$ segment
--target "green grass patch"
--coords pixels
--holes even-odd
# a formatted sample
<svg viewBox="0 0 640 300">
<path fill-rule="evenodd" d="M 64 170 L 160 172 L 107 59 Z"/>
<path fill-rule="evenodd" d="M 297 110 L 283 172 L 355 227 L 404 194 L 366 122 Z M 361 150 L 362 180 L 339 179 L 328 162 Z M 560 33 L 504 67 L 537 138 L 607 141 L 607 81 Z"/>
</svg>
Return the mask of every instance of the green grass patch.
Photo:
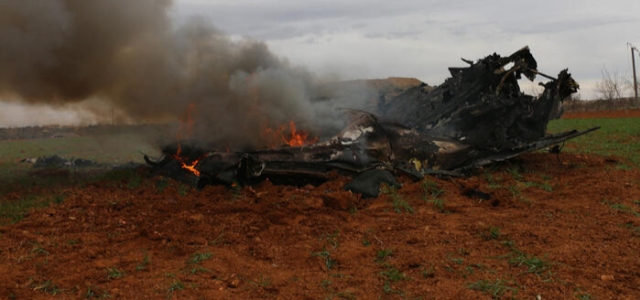
<svg viewBox="0 0 640 300">
<path fill-rule="evenodd" d="M 442 213 L 449 212 L 445 208 L 445 199 L 441 198 L 444 193 L 444 190 L 438 186 L 437 182 L 426 179 L 422 182 L 422 186 L 424 193 L 422 197 L 426 202 L 431 203 L 435 207 L 437 211 Z"/>
<path fill-rule="evenodd" d="M 143 155 L 140 153 L 146 153 L 150 155 L 159 155 L 159 149 L 148 142 L 143 141 L 146 137 L 133 134 L 115 134 L 111 135 L 104 135 L 97 137 L 88 136 L 60 138 L 55 139 L 49 138 L 17 140 L 4 140 L 0 142 L 0 156 L 4 162 L 18 162 L 24 158 L 31 158 L 56 155 L 67 158 L 80 158 L 92 160 L 101 163 L 125 163 L 129 161 L 139 162 L 143 162 Z"/>
<path fill-rule="evenodd" d="M 258 287 L 267 287 L 271 285 L 272 284 L 271 279 L 270 277 L 262 275 L 261 275 L 255 280 L 250 280 L 249 282 L 254 285 Z"/>
<path fill-rule="evenodd" d="M 399 214 L 403 212 L 413 214 L 414 210 L 409 204 L 398 192 L 396 188 L 387 186 L 386 184 L 381 187 L 381 193 L 387 194 L 391 200 L 394 211 Z"/>
<path fill-rule="evenodd" d="M 376 257 L 375 262 L 379 264 L 381 264 L 385 262 L 389 257 L 393 256 L 393 251 L 390 249 L 381 249 L 383 250 L 379 250 L 376 254 Z"/>
<path fill-rule="evenodd" d="M 493 166 L 488 166 L 490 167 L 485 168 L 483 174 L 483 176 L 488 185 L 489 189 L 497 189 L 502 187 L 502 185 L 500 182 L 502 179 L 502 177 L 494 175 L 491 169 L 492 167 Z"/>
<path fill-rule="evenodd" d="M 191 256 L 190 257 L 187 261 L 188 264 L 198 264 L 202 263 L 202 262 L 210 259 L 213 255 L 211 252 L 205 252 L 203 253 L 197 252 Z"/>
<path fill-rule="evenodd" d="M 322 259 L 327 270 L 330 270 L 336 266 L 337 266 L 337 261 L 331 258 L 331 254 L 328 250 L 324 249 L 321 251 L 315 252 L 310 255 L 313 257 L 318 257 Z"/>
<path fill-rule="evenodd" d="M 135 270 L 137 271 L 141 271 L 147 269 L 150 263 L 150 259 L 149 255 L 145 253 L 142 261 L 137 265 L 136 266 Z"/>
<path fill-rule="evenodd" d="M 61 195 L 45 196 L 27 195 L 29 196 L 24 196 L 17 200 L 10 200 L 0 199 L 0 226 L 16 223 L 22 220 L 27 213 L 31 210 L 50 206 L 52 204 L 59 204 L 63 202 L 65 198 Z"/>
<path fill-rule="evenodd" d="M 41 291 L 48 294 L 53 295 L 57 295 L 61 293 L 62 291 L 58 286 L 58 285 L 54 283 L 50 280 L 45 281 L 34 285 L 33 290 L 36 291 Z"/>
<path fill-rule="evenodd" d="M 550 262 L 543 258 L 541 258 L 524 253 L 516 249 L 513 249 L 509 259 L 509 263 L 514 266 L 521 267 L 523 266 L 527 268 L 526 273 L 533 273 L 537 275 L 541 275 L 546 272 L 550 270 L 551 264 Z"/>
<path fill-rule="evenodd" d="M 582 291 L 580 288 L 576 288 L 575 297 L 580 300 L 592 300 L 597 299 L 591 295 L 587 292 Z"/>
<path fill-rule="evenodd" d="M 444 193 L 444 189 L 440 188 L 437 182 L 429 180 L 430 179 L 424 179 L 422 183 L 422 187 L 425 193 L 424 196 L 426 198 L 436 198 L 442 196 Z"/>
<path fill-rule="evenodd" d="M 502 234 L 499 227 L 494 226 L 490 226 L 489 228 L 482 232 L 481 233 L 482 238 L 488 241 L 491 240 L 498 240 L 502 235 Z"/>
<path fill-rule="evenodd" d="M 90 299 L 110 299 L 111 297 L 108 291 L 96 286 L 91 285 L 87 287 L 87 291 L 84 295 L 85 298 Z"/>
<path fill-rule="evenodd" d="M 335 249 L 340 245 L 339 240 L 340 235 L 339 231 L 335 231 L 332 233 L 327 233 L 323 234 L 319 237 L 319 241 L 326 247 L 326 246 L 330 246 L 331 248 Z"/>
<path fill-rule="evenodd" d="M 0 195 L 16 192 L 25 193 L 20 201 L 0 197 L 0 225 L 20 221 L 26 211 L 32 207 L 39 207 L 46 206 L 42 190 L 51 190 L 69 186 L 82 186 L 87 183 L 103 180 L 117 181 L 121 185 L 131 188 L 136 188 L 142 184 L 143 180 L 142 176 L 133 170 L 110 170 L 114 164 L 124 164 L 128 162 L 143 163 L 143 152 L 152 156 L 160 155 L 159 148 L 144 140 L 149 137 L 128 133 L 115 131 L 111 134 L 106 134 L 96 137 L 88 136 L 60 138 L 47 138 L 16 140 L 0 140 Z M 32 163 L 21 163 L 22 159 L 29 158 L 50 157 L 55 155 L 68 160 L 81 159 L 90 160 L 104 165 L 99 166 L 79 167 L 70 166 L 45 168 L 34 168 Z"/>
<path fill-rule="evenodd" d="M 379 274 L 383 279 L 383 287 L 382 289 L 384 293 L 388 293 L 403 294 L 403 291 L 396 289 L 392 287 L 392 283 L 393 283 L 409 279 L 404 273 L 393 267 L 387 266 L 386 270 L 380 272 Z"/>
<path fill-rule="evenodd" d="M 178 279 L 174 279 L 169 285 L 167 289 L 166 290 L 169 298 L 171 298 L 175 292 L 184 290 L 185 288 L 185 284 L 179 280 Z"/>
<path fill-rule="evenodd" d="M 205 268 L 200 265 L 203 261 L 208 260 L 213 256 L 210 252 L 206 252 L 202 253 L 198 252 L 192 255 L 191 255 L 187 261 L 187 265 L 183 270 L 183 272 L 192 274 L 201 273 L 206 273 L 210 272 L 210 270 L 206 268 Z"/>
<path fill-rule="evenodd" d="M 635 226 L 632 222 L 628 222 L 626 223 L 618 224 L 619 227 L 625 228 L 631 230 L 632 234 L 635 236 L 640 237 L 640 226 Z"/>
<path fill-rule="evenodd" d="M 615 204 L 611 204 L 610 207 L 611 209 L 619 211 L 633 215 L 637 217 L 640 217 L 640 213 L 636 211 L 631 207 L 621 203 L 613 203 Z"/>
<path fill-rule="evenodd" d="M 511 176 L 514 180 L 522 182 L 523 180 L 524 182 L 524 175 L 522 174 L 523 170 L 520 169 L 524 168 L 520 165 L 516 166 L 513 166 L 507 169 L 507 171 Z"/>
<path fill-rule="evenodd" d="M 124 272 L 123 272 L 117 268 L 113 267 L 115 268 L 107 268 L 107 278 L 110 279 L 116 279 L 124 276 Z"/>
<path fill-rule="evenodd" d="M 399 271 L 398 269 L 392 267 L 380 272 L 380 275 L 386 279 L 384 280 L 390 280 L 388 281 L 394 282 L 404 280 L 407 278 L 405 274 Z"/>
<path fill-rule="evenodd" d="M 640 167 L 640 118 L 623 118 L 613 119 L 599 118 L 597 119 L 563 119 L 550 121 L 546 130 L 551 133 L 556 133 L 575 129 L 582 130 L 601 125 L 601 129 L 583 136 L 568 141 L 564 150 L 568 152 L 577 152 L 605 156 L 609 156 L 613 155 L 622 158 L 628 159 L 635 169 Z"/>
</svg>

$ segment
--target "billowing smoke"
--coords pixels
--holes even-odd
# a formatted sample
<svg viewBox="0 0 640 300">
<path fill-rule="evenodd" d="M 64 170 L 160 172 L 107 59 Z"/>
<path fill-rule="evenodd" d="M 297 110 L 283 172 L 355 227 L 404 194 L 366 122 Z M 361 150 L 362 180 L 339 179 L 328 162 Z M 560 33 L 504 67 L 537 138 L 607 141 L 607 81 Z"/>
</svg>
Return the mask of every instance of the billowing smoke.
<svg viewBox="0 0 640 300">
<path fill-rule="evenodd" d="M 286 61 L 271 53 L 265 44 L 254 40 L 233 40 L 204 21 L 193 19 L 178 28 L 172 25 L 168 13 L 172 3 L 168 0 L 0 0 L 0 99 L 15 99 L 32 104 L 64 105 L 89 100 L 106 102 L 125 117 L 140 122 L 150 122 L 160 120 L 186 120 L 189 115 L 194 124 L 191 132 L 185 132 L 183 138 L 189 137 L 234 146 L 261 146 L 264 142 L 261 132 L 268 127 L 275 127 L 293 120 L 302 126 L 313 121 L 318 106 L 309 101 L 309 93 L 312 88 L 312 75 L 303 69 L 290 67 Z M 102 114 L 102 119 L 107 120 L 114 116 Z"/>
</svg>

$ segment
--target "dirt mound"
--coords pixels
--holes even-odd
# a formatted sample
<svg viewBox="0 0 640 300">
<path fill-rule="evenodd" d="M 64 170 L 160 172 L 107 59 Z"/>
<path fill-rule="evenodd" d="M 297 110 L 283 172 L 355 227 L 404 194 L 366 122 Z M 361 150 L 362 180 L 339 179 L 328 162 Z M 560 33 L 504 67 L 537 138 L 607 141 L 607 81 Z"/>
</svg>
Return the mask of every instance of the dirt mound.
<svg viewBox="0 0 640 300">
<path fill-rule="evenodd" d="M 619 168 L 617 160 L 583 155 L 532 153 L 512 162 L 481 171 L 474 177 L 449 180 L 429 178 L 417 183 L 402 177 L 403 188 L 388 191 L 376 199 L 363 199 L 342 189 L 348 179 L 337 175 L 325 185 L 300 188 L 273 185 L 267 182 L 252 188 L 207 187 L 199 191 L 164 178 L 143 179 L 135 182 L 111 181 L 53 191 L 63 199 L 62 203 L 31 212 L 22 222 L 0 228 L 0 294 L 9 299 L 90 298 L 109 297 L 116 299 L 415 299 L 477 299 L 513 296 L 522 299 L 567 299 L 579 296 L 603 299 L 634 299 L 639 297 L 640 275 L 640 192 L 638 171 Z"/>
</svg>

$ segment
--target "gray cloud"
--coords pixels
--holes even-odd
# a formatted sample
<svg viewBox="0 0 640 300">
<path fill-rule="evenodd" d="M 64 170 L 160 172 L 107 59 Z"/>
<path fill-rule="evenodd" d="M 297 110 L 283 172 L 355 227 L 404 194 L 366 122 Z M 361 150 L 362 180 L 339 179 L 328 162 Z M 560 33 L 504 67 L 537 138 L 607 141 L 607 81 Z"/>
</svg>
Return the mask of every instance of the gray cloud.
<svg viewBox="0 0 640 300">
<path fill-rule="evenodd" d="M 640 43 L 637 39 L 639 1 L 490 1 L 370 1 L 216 0 L 110 0 L 81 1 L 69 0 L 0 0 L 0 98 L 19 99 L 26 103 L 61 105 L 92 99 L 104 99 L 132 120 L 148 120 L 167 117 L 176 119 L 185 114 L 190 102 L 198 105 L 197 113 L 208 122 L 202 128 L 214 128 L 222 136 L 231 137 L 239 133 L 228 122 L 241 119 L 255 128 L 260 127 L 262 121 L 246 117 L 246 107 L 257 105 L 247 99 L 247 89 L 260 91 L 260 99 L 270 99 L 279 110 L 268 117 L 286 119 L 307 117 L 314 108 L 306 99 L 313 76 L 307 71 L 289 65 L 305 65 L 314 73 L 348 79 L 399 76 L 416 77 L 430 84 L 438 84 L 445 79 L 447 66 L 460 64 L 459 57 L 474 59 L 495 52 L 504 54 L 530 44 L 542 70 L 552 74 L 567 66 L 582 85 L 582 93 L 589 95 L 604 66 L 622 74 L 630 74 L 629 52 L 625 42 Z M 192 15 L 200 16 L 200 21 L 194 21 Z"/>
<path fill-rule="evenodd" d="M 311 69 L 332 73 L 342 73 L 348 78 L 365 78 L 395 76 L 416 76 L 433 84 L 438 84 L 446 73 L 446 67 L 458 62 L 460 56 L 473 59 L 495 52 L 506 53 L 527 45 L 531 46 L 544 71 L 554 73 L 563 68 L 569 68 L 580 82 L 584 82 L 581 92 L 588 98 L 594 95 L 592 82 L 599 80 L 602 66 L 630 75 L 630 63 L 626 42 L 639 43 L 636 28 L 640 27 L 640 2 L 631 0 L 615 1 L 549 1 L 473 1 L 469 0 L 455 1 L 367 1 L 359 0 L 343 3 L 336 1 L 215 1 L 179 0 L 177 17 L 196 12 L 210 18 L 226 30 L 236 35 L 251 36 L 261 39 L 293 62 L 309 65 Z"/>
</svg>

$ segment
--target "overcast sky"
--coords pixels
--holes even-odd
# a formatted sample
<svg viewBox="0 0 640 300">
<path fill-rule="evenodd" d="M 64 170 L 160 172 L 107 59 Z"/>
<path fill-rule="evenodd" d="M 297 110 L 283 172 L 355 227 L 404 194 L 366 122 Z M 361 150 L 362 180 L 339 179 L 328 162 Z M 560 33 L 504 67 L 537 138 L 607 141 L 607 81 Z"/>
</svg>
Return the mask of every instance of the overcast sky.
<svg viewBox="0 0 640 300">
<path fill-rule="evenodd" d="M 640 0 L 617 1 L 556 1 L 549 0 L 527 1 L 502 0 L 490 1 L 460 0 L 456 1 L 368 0 L 177 0 L 173 13 L 176 20 L 184 20 L 187 16 L 200 15 L 222 30 L 234 36 L 249 37 L 265 41 L 276 54 L 288 58 L 291 63 L 305 66 L 318 75 L 335 73 L 344 78 L 383 78 L 393 76 L 415 77 L 432 85 L 440 84 L 448 75 L 447 66 L 462 66 L 461 57 L 474 60 L 495 52 L 506 56 L 527 44 L 539 62 L 539 70 L 554 76 L 563 68 L 568 68 L 582 87 L 580 93 L 583 99 L 595 98 L 594 84 L 601 79 L 603 68 L 631 79 L 632 75 L 630 51 L 627 42 L 640 46 Z"/>
<path fill-rule="evenodd" d="M 178 24 L 194 16 L 199 16 L 235 38 L 247 37 L 265 42 L 276 55 L 287 59 L 293 65 L 305 67 L 317 75 L 343 79 L 361 79 L 395 77 L 414 77 L 431 85 L 441 84 L 448 75 L 447 66 L 465 66 L 460 57 L 475 60 L 495 52 L 505 56 L 528 44 L 537 60 L 540 71 L 553 76 L 566 67 L 581 86 L 580 95 L 583 100 L 597 98 L 596 83 L 601 80 L 603 68 L 631 80 L 632 74 L 630 49 L 627 42 L 640 46 L 640 0 L 597 1 L 593 0 L 569 1 L 546 0 L 528 1 L 502 0 L 486 1 L 464 0 L 452 1 L 378 0 L 175 0 L 170 17 Z M 32 120 L 32 124 L 60 123 L 76 123 L 83 120 L 81 116 L 63 109 L 45 115 L 43 106 L 26 111 L 20 105 L 0 103 L 0 127 L 25 125 L 25 120 Z M 535 84 L 523 84 L 522 89 L 528 93 L 533 92 Z M 627 95 L 633 94 L 629 88 Z"/>
</svg>

